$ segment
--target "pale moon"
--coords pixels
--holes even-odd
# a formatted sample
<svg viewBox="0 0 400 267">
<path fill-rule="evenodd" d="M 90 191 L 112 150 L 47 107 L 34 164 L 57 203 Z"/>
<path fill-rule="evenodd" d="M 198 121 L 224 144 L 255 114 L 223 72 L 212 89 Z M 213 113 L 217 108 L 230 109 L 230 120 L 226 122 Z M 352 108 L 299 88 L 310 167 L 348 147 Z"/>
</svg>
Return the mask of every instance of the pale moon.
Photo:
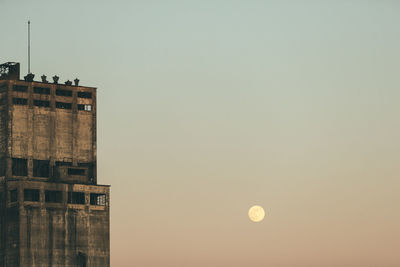
<svg viewBox="0 0 400 267">
<path fill-rule="evenodd" d="M 259 222 L 263 220 L 265 216 L 265 212 L 263 208 L 261 206 L 255 205 L 249 209 L 248 215 L 251 221 L 255 222 Z"/>
</svg>

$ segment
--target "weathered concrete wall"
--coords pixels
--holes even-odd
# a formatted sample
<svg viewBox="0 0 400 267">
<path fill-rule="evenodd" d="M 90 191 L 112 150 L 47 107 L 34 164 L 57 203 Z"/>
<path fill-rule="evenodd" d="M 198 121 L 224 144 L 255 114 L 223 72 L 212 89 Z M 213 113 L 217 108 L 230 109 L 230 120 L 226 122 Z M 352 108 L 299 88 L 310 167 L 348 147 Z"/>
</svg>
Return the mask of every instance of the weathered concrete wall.
<svg viewBox="0 0 400 267">
<path fill-rule="evenodd" d="M 74 166 L 92 166 L 90 183 L 96 183 L 97 179 L 96 172 L 96 89 L 91 87 L 71 86 L 44 83 L 7 80 L 8 81 L 0 81 L 0 158 L 2 153 L 8 159 L 7 168 L 11 168 L 11 158 L 22 158 L 28 160 L 28 177 L 33 179 L 33 160 L 49 160 L 52 171 L 57 162 L 67 162 Z M 71 96 L 61 96 L 56 94 L 57 90 L 62 90 L 70 92 Z M 50 94 L 35 93 L 35 88 L 46 88 Z M 92 94 L 89 98 L 78 97 L 78 94 L 83 92 Z M 48 106 L 37 106 L 36 101 L 47 101 Z M 25 86 L 26 90 L 22 92 L 14 89 L 15 86 Z M 15 99 L 26 100 L 25 104 L 13 103 Z M 70 106 L 66 108 L 58 107 L 59 102 Z M 82 105 L 90 106 L 89 110 L 82 109 Z M 7 175 L 11 176 L 10 170 Z"/>
<path fill-rule="evenodd" d="M 5 217 L 5 225 L 8 230 L 7 234 L 6 261 L 7 265 L 0 266 L 37 266 L 41 267 L 48 266 L 82 266 L 79 255 L 85 255 L 87 266 L 110 266 L 109 227 L 109 188 L 105 186 L 73 185 L 57 183 L 26 181 L 7 182 L 8 190 L 18 190 L 18 201 L 13 203 L 7 202 L 7 210 L 18 213 Z M 63 196 L 62 203 L 51 203 L 46 201 L 44 193 L 49 190 L 61 191 Z M 85 204 L 68 204 L 68 192 L 83 192 L 85 196 Z M 40 201 L 25 201 L 24 196 L 24 189 L 40 189 Z M 106 200 L 104 205 L 91 205 L 90 198 L 90 193 L 104 194 Z"/>
<path fill-rule="evenodd" d="M 0 198 L 0 267 L 43 266 L 110 266 L 109 209 L 109 187 L 97 185 L 96 168 L 96 89 L 91 87 L 73 86 L 15 80 L 0 80 L 0 171 Z M 35 160 L 50 161 L 49 178 L 35 177 L 33 168 Z M 13 158 L 27 159 L 27 175 L 13 176 Z M 47 197 L 50 191 L 57 191 L 61 196 L 61 200 L 51 201 Z M 34 200 L 25 195 L 26 190 L 35 190 L 39 197 Z M 78 172 L 64 179 L 58 177 L 60 173 L 67 176 L 71 166 Z M 72 193 L 78 193 L 81 198 L 76 204 L 73 200 Z M 65 95 L 56 94 L 57 90 L 70 91 Z M 46 93 L 38 93 L 37 88 L 45 88 Z M 21 90 L 17 90 L 13 86 L 26 86 Z M 82 92 L 91 95 L 83 97 Z M 78 171 L 84 170 L 84 175 Z M 61 162 L 68 162 L 67 166 Z"/>
</svg>

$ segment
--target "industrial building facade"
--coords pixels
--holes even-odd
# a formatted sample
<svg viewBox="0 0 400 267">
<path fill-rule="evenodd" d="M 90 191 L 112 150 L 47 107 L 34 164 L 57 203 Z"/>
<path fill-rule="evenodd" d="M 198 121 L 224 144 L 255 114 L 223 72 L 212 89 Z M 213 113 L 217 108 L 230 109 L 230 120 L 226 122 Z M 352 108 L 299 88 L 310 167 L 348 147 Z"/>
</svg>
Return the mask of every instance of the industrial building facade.
<svg viewBox="0 0 400 267">
<path fill-rule="evenodd" d="M 33 74 L 28 74 L 23 81 L 19 77 L 19 63 L 5 63 L 0 66 L 0 267 L 43 266 L 110 266 L 110 230 L 109 211 L 110 203 L 109 186 L 97 184 L 96 139 L 96 88 L 79 86 L 79 80 L 59 85 L 57 75 L 49 83 L 44 75 L 41 82 L 33 81 Z"/>
</svg>

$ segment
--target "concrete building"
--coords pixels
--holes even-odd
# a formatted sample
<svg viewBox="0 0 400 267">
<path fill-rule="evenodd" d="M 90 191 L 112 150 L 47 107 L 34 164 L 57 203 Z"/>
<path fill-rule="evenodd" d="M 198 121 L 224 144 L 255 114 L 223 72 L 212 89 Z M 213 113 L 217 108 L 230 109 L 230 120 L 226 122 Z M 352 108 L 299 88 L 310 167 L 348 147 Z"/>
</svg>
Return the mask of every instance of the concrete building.
<svg viewBox="0 0 400 267">
<path fill-rule="evenodd" d="M 0 66 L 0 267 L 51 266 L 110 266 L 110 246 L 109 209 L 110 205 L 109 186 L 97 184 L 96 161 L 96 88 L 80 86 L 78 80 L 59 85 L 57 75 L 49 83 L 44 75 L 41 82 L 33 81 L 33 74 L 29 74 L 20 80 L 19 63 L 5 63 Z"/>
</svg>

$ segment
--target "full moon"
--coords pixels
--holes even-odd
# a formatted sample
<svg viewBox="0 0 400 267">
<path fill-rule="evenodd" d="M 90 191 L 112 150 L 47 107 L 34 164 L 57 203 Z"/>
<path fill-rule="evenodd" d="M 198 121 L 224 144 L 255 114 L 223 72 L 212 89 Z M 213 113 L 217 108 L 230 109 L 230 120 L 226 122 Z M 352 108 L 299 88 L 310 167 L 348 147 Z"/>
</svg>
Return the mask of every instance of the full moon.
<svg viewBox="0 0 400 267">
<path fill-rule="evenodd" d="M 260 206 L 256 205 L 252 207 L 249 210 L 248 214 L 251 221 L 255 222 L 259 222 L 263 220 L 265 216 L 265 214 L 264 209 Z"/>
</svg>

